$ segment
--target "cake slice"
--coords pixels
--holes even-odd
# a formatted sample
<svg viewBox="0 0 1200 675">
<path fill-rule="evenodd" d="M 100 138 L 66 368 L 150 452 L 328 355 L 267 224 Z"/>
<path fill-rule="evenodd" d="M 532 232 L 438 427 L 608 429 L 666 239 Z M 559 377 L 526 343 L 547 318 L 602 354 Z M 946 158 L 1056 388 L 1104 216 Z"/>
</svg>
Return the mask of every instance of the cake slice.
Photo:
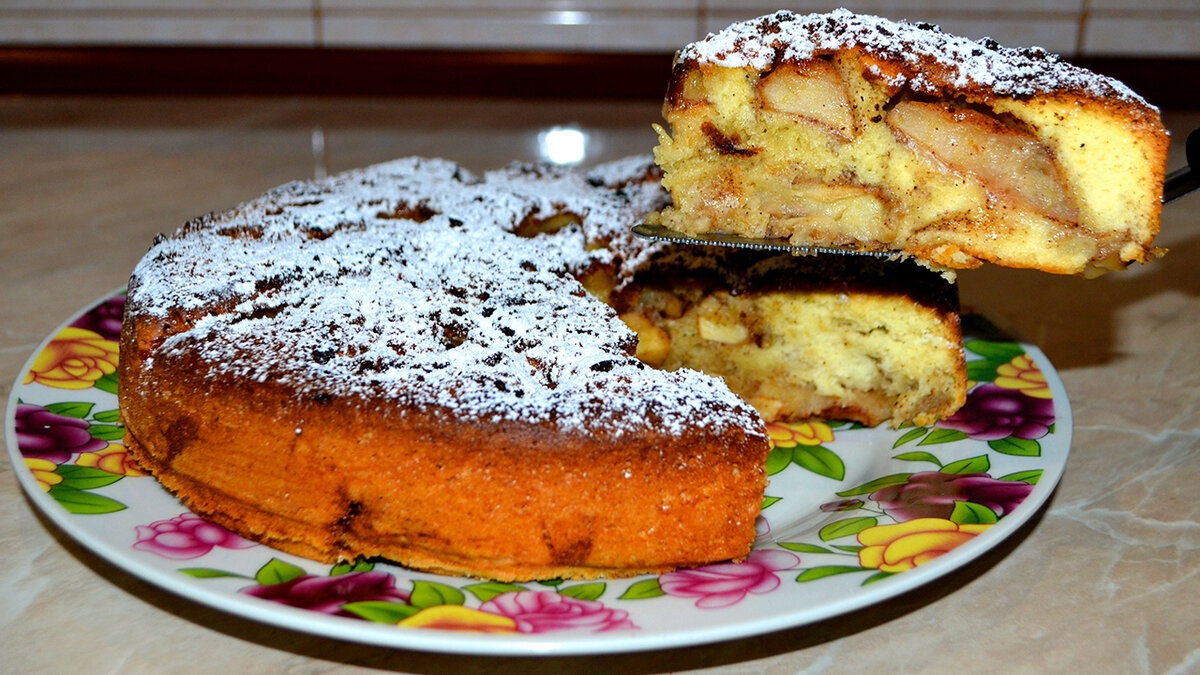
<svg viewBox="0 0 1200 675">
<path fill-rule="evenodd" d="M 610 300 L 625 322 L 640 335 L 636 355 L 649 365 L 669 370 L 692 369 L 722 377 L 726 385 L 753 406 L 767 422 L 815 419 L 849 420 L 872 426 L 883 423 L 928 425 L 957 411 L 966 399 L 967 380 L 955 284 L 914 262 L 840 256 L 803 257 L 707 247 L 686 246 L 669 249 L 655 258 L 638 274 L 635 282 Z"/>
<path fill-rule="evenodd" d="M 732 26 L 684 49 L 677 55 L 663 112 L 671 133 L 661 130 L 656 155 L 674 204 L 655 215 L 655 221 L 687 235 L 715 232 L 790 239 L 794 244 L 903 252 L 940 267 L 971 268 L 986 262 L 1058 273 L 1094 275 L 1154 257 L 1168 138 L 1155 109 L 1119 82 L 1065 63 L 1040 49 L 1008 49 L 986 39 L 978 42 L 946 34 L 932 25 L 897 22 L 840 10 L 824 15 L 798 15 L 784 11 Z"/>
</svg>

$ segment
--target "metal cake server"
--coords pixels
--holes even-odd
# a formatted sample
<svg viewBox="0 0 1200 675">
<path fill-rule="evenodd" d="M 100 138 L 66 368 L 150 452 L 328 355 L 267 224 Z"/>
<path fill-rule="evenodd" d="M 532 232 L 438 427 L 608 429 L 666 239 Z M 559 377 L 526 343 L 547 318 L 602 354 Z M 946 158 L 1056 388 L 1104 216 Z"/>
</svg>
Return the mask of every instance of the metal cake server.
<svg viewBox="0 0 1200 675">
<path fill-rule="evenodd" d="M 1200 172 L 1195 168 L 1200 162 L 1200 127 L 1190 132 L 1185 142 L 1185 165 L 1167 175 L 1164 184 L 1163 205 L 1167 204 L 1187 194 L 1200 188 Z"/>
<path fill-rule="evenodd" d="M 803 255 L 811 255 L 828 253 L 846 255 L 862 255 L 885 258 L 899 254 L 897 252 L 864 250 L 851 248 L 794 245 L 782 238 L 752 238 L 729 234 L 715 233 L 688 235 L 658 224 L 642 223 L 633 227 L 632 231 L 639 236 L 658 241 L 722 246 L 765 251 L 790 251 Z"/>
</svg>

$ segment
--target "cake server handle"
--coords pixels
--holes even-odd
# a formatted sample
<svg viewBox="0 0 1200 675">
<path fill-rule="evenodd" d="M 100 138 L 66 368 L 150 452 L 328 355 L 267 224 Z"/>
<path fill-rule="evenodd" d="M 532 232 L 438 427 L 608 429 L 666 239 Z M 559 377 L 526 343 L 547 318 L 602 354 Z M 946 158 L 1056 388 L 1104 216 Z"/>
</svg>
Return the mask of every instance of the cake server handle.
<svg viewBox="0 0 1200 675">
<path fill-rule="evenodd" d="M 1200 158 L 1200 127 L 1190 132 L 1185 141 L 1185 166 L 1170 173 L 1165 179 L 1162 203 L 1167 204 L 1187 194 L 1200 188 Z"/>
</svg>

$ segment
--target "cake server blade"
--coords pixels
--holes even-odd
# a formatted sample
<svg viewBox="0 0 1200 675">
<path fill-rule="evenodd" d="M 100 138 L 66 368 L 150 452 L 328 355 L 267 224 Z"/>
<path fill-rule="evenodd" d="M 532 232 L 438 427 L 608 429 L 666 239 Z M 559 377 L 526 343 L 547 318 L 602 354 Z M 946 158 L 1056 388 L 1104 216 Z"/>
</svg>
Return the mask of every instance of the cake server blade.
<svg viewBox="0 0 1200 675">
<path fill-rule="evenodd" d="M 765 251 L 787 251 L 802 255 L 830 254 L 851 255 L 862 255 L 883 258 L 903 255 L 899 252 L 865 250 L 848 247 L 795 245 L 782 238 L 750 238 L 732 234 L 712 233 L 689 235 L 670 229 L 658 224 L 643 223 L 631 228 L 636 235 L 653 240 L 666 242 L 722 246 Z"/>
<path fill-rule="evenodd" d="M 1164 189 L 1163 204 L 1169 203 L 1200 188 L 1200 159 L 1200 127 L 1190 132 L 1185 141 L 1185 166 L 1173 172 L 1166 177 Z"/>
</svg>

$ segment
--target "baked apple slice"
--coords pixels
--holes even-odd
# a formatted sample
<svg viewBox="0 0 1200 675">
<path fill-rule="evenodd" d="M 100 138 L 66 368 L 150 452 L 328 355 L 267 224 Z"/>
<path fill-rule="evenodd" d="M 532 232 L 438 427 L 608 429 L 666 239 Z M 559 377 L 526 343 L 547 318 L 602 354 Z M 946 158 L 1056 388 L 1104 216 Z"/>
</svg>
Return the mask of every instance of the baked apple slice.
<svg viewBox="0 0 1200 675">
<path fill-rule="evenodd" d="M 823 59 L 815 59 L 802 63 L 785 63 L 774 69 L 758 83 L 758 92 L 763 108 L 806 118 L 823 124 L 845 140 L 852 139 L 855 130 L 853 114 L 844 81 L 834 65 Z"/>
<path fill-rule="evenodd" d="M 1061 176 L 1052 151 L 1028 134 L 979 111 L 950 104 L 905 100 L 895 105 L 886 118 L 887 124 L 901 137 L 935 156 L 952 170 L 976 176 L 991 193 L 1003 201 L 1014 200 L 1033 211 L 1061 221 L 1076 222 L 1079 217 L 1078 209 Z"/>
</svg>

